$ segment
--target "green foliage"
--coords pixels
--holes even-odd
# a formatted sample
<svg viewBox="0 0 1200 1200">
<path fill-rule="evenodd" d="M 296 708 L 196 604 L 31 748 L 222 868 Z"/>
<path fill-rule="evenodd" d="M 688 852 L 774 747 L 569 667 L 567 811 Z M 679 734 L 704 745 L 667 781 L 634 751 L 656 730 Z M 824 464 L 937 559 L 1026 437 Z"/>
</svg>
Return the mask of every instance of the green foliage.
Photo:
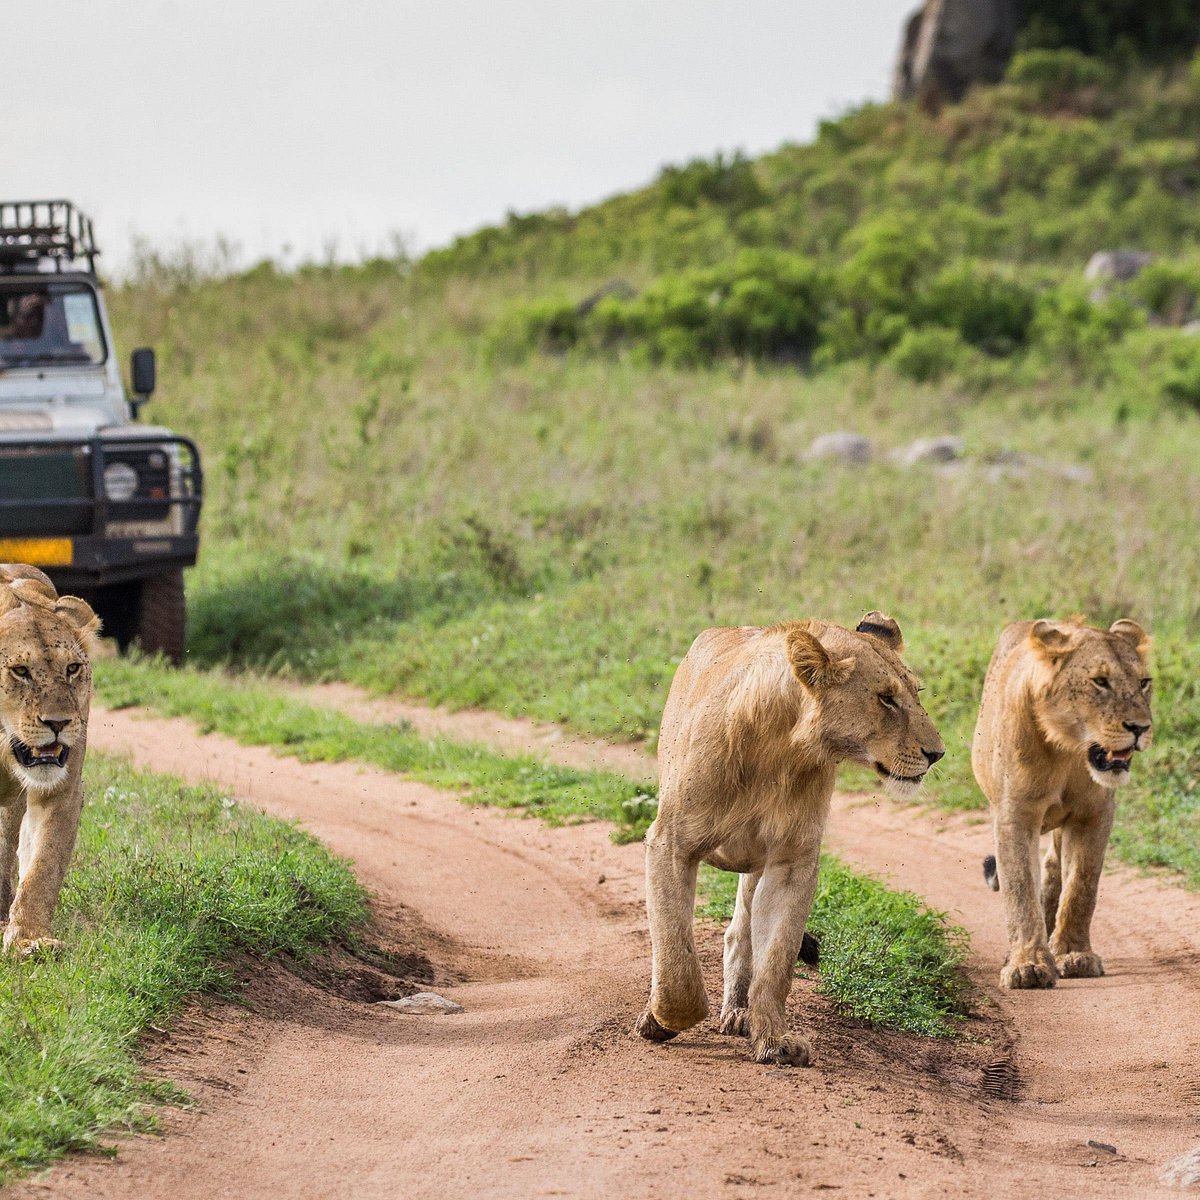
<svg viewBox="0 0 1200 1200">
<path fill-rule="evenodd" d="M 68 947 L 60 957 L 34 962 L 0 959 L 0 1023 L 5 1031 L 0 1076 L 0 1178 L 40 1165 L 70 1150 L 97 1150 L 96 1132 L 103 1129 L 141 1130 L 153 1126 L 152 1104 L 181 1098 L 173 1089 L 146 1077 L 137 1066 L 138 1041 L 148 1029 L 173 1016 L 192 993 L 227 987 L 226 963 L 239 954 L 303 956 L 332 939 L 348 937 L 365 915 L 364 896 L 348 868 L 303 832 L 240 806 L 214 788 L 187 788 L 170 779 L 141 773 L 92 751 L 86 769 L 87 800 L 74 862 L 63 891 L 55 930 Z"/>
<path fill-rule="evenodd" d="M 934 326 L 928 328 L 907 330 L 890 354 L 889 361 L 900 376 L 919 383 L 938 382 L 962 361 L 966 347 L 956 330 Z"/>
<path fill-rule="evenodd" d="M 945 914 L 932 911 L 913 893 L 893 891 L 874 878 L 854 873 L 833 856 L 823 854 L 817 892 L 807 926 L 821 941 L 818 991 L 831 997 L 845 1014 L 889 1028 L 936 1037 L 953 1033 L 956 1020 L 967 1013 L 972 991 L 964 970 L 969 948 L 966 932 L 950 924 Z M 716 920 L 728 920 L 734 909 L 738 876 L 704 866 L 699 886 L 703 901 L 698 914 Z"/>
<path fill-rule="evenodd" d="M 1181 263 L 1160 259 L 1149 264 L 1132 282 L 1129 289 L 1155 316 L 1172 325 L 1179 325 L 1190 319 L 1200 292 L 1200 267 L 1193 263 Z"/>
<path fill-rule="evenodd" d="M 1006 73 L 1007 81 L 1030 93 L 1041 106 L 1059 107 L 1074 93 L 1087 89 L 1111 87 L 1115 78 L 1114 73 L 1108 65 L 1075 49 L 1064 48 L 1060 49 L 1031 49 L 1014 55 Z"/>
<path fill-rule="evenodd" d="M 1190 55 L 1200 38 L 1195 5 L 1191 0 L 1155 0 L 1154 4 L 1140 0 L 1024 0 L 1020 44 L 1025 47 L 1064 47 L 1088 55 L 1107 57 L 1126 63 L 1140 57 L 1156 62 Z"/>
<path fill-rule="evenodd" d="M 663 169 L 657 181 L 659 203 L 665 208 L 676 206 L 695 209 L 704 204 L 716 205 L 736 213 L 742 213 L 766 203 L 770 196 L 757 180 L 754 163 L 738 152 L 728 158 L 719 152 L 712 160 L 697 158 L 682 166 L 669 166 Z"/>
<path fill-rule="evenodd" d="M 1200 339 L 1193 335 L 1185 335 L 1171 348 L 1168 368 L 1163 384 L 1163 390 L 1169 397 L 1200 412 Z"/>
</svg>

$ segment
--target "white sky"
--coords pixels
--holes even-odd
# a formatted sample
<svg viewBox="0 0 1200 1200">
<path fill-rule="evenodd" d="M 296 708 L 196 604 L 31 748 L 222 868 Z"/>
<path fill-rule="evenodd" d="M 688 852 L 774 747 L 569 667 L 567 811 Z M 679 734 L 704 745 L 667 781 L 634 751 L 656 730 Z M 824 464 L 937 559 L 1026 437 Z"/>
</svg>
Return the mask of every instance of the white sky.
<svg viewBox="0 0 1200 1200">
<path fill-rule="evenodd" d="M 812 136 L 817 122 L 865 99 L 885 97 L 903 19 L 918 0 L 614 0 L 585 4 L 564 0 L 208 0 L 50 0 L 6 7 L 0 198 L 69 197 L 93 215 L 109 272 L 119 269 L 134 233 L 163 245 L 224 234 L 240 243 L 247 261 L 291 247 L 293 257 L 322 257 L 331 243 L 343 259 L 386 249 L 395 233 L 422 249 L 518 211 L 562 204 L 574 208 L 647 181 L 666 163 L 738 148 L 754 153 Z"/>
</svg>

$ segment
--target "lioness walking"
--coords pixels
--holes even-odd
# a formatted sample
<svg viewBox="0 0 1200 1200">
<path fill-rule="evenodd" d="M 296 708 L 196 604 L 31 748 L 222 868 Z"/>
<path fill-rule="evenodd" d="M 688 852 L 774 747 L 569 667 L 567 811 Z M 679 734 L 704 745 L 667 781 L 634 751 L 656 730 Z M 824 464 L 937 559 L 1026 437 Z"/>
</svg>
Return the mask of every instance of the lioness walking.
<svg viewBox="0 0 1200 1200">
<path fill-rule="evenodd" d="M 815 619 L 772 626 L 710 629 L 699 635 L 677 670 L 664 711 L 659 744 L 660 808 L 646 839 L 647 905 L 653 952 L 651 995 L 636 1028 L 648 1040 L 664 1042 L 707 1016 L 708 1002 L 692 936 L 697 868 L 701 861 L 741 874 L 735 912 L 726 935 L 721 1033 L 748 1036 L 757 1062 L 808 1065 L 809 1043 L 786 1029 L 785 1005 L 817 882 L 820 848 L 838 764 L 849 759 L 873 767 L 893 791 L 910 795 L 945 749 L 918 697 L 918 681 L 901 660 L 902 636 L 893 619 L 873 611 L 853 631 Z"/>
<path fill-rule="evenodd" d="M 984 860 L 986 882 L 1003 895 L 1010 949 L 1000 977 L 1002 986 L 1013 988 L 1053 987 L 1058 977 L 1103 976 L 1102 959 L 1091 949 L 1090 930 L 1104 858 L 1115 811 L 1115 787 L 1128 777 L 1133 754 L 1150 744 L 1151 726 L 1148 634 L 1132 620 L 1118 620 L 1107 631 L 1072 621 L 1024 621 L 1004 628 L 986 676 L 972 751 L 974 775 L 991 804 L 997 854 Z M 1040 834 L 1054 831 L 1039 883 L 1038 850 Z"/>
<path fill-rule="evenodd" d="M 22 565 L 0 565 L 0 808 L 0 922 L 4 922 L 3 949 L 25 956 L 60 947 L 50 935 L 52 921 L 76 839 L 83 800 L 82 774 L 92 682 L 89 653 L 101 623 L 83 599 L 59 596 L 48 578 L 38 569 Z"/>
</svg>

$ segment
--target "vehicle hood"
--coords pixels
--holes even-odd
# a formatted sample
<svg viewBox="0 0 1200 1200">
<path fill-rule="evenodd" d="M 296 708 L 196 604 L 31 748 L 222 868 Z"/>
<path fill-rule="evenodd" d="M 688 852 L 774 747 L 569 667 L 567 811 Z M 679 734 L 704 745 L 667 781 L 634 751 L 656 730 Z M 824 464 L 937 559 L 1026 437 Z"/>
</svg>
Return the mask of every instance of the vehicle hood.
<svg viewBox="0 0 1200 1200">
<path fill-rule="evenodd" d="M 0 440 L 27 440 L 31 438 L 74 439 L 90 437 L 101 427 L 112 424 L 112 412 L 109 404 L 72 402 L 30 405 L 0 403 Z"/>
</svg>

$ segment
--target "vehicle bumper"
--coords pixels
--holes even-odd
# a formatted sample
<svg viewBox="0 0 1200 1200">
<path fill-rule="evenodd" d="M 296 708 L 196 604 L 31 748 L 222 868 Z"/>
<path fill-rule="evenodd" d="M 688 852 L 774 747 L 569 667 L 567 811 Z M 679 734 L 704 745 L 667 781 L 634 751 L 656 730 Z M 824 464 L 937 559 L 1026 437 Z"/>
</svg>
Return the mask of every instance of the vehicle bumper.
<svg viewBox="0 0 1200 1200">
<path fill-rule="evenodd" d="M 198 533 L 124 538 L 81 536 L 46 538 L 0 538 L 0 560 L 25 562 L 45 570 L 60 592 L 87 590 L 141 579 L 170 570 L 195 565 L 198 553 Z"/>
</svg>

